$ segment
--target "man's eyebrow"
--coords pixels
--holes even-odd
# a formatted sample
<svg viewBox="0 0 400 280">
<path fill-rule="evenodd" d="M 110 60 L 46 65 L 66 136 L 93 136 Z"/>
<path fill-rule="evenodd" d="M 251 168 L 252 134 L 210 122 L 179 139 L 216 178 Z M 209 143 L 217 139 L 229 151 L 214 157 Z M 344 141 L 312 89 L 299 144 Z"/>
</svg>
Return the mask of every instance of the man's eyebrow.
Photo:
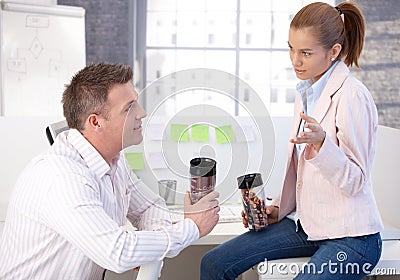
<svg viewBox="0 0 400 280">
<path fill-rule="evenodd" d="M 133 99 L 131 100 L 125 104 L 123 108 L 125 109 L 125 108 L 129 107 L 129 106 L 137 101 L 137 99 Z"/>
</svg>

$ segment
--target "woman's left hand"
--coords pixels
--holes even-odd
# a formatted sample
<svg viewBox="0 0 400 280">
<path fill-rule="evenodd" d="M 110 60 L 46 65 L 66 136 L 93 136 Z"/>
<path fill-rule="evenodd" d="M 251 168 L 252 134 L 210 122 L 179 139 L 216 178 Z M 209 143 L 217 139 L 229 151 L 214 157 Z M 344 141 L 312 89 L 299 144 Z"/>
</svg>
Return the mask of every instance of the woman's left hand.
<svg viewBox="0 0 400 280">
<path fill-rule="evenodd" d="M 298 136 L 289 140 L 291 143 L 298 144 L 302 144 L 304 143 L 312 145 L 317 152 L 319 151 L 322 146 L 326 136 L 326 133 L 318 122 L 313 118 L 309 116 L 308 116 L 301 112 L 300 115 L 301 119 L 302 119 L 306 122 L 304 126 L 305 130 L 305 131 L 300 132 Z"/>
</svg>

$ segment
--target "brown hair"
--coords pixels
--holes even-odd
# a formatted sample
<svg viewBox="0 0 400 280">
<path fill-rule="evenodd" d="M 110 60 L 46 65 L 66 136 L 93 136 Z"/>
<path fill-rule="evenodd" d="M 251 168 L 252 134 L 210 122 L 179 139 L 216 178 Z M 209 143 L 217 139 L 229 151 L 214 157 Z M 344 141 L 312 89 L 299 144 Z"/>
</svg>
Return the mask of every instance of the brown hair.
<svg viewBox="0 0 400 280">
<path fill-rule="evenodd" d="M 132 79 L 133 75 L 131 68 L 128 66 L 120 64 L 110 64 L 101 63 L 88 66 L 78 72 L 72 79 L 69 85 L 66 86 L 62 99 L 64 115 L 69 127 L 82 131 L 85 129 L 84 125 L 87 117 L 93 113 L 102 115 L 108 119 L 108 106 L 107 108 L 108 94 L 109 90 L 116 84 L 124 84 L 128 82 Z"/>
<path fill-rule="evenodd" d="M 330 49 L 334 44 L 338 43 L 342 45 L 342 50 L 337 59 L 344 59 L 345 65 L 359 67 L 358 60 L 361 54 L 363 48 L 365 36 L 365 21 L 361 11 L 355 2 L 343 2 L 334 7 L 326 3 L 316 2 L 303 7 L 295 16 L 291 22 L 290 27 L 295 29 L 310 28 L 322 46 L 326 49 Z M 341 13 L 344 17 L 344 21 L 342 20 Z"/>
</svg>

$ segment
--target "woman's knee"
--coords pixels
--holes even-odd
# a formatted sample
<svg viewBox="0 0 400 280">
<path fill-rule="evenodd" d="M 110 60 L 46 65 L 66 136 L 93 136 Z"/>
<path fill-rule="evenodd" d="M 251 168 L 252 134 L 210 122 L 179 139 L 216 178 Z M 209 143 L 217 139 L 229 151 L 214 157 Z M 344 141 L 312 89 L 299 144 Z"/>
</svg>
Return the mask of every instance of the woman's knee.
<svg viewBox="0 0 400 280">
<path fill-rule="evenodd" d="M 205 254 L 202 258 L 200 266 L 200 275 L 202 280 L 205 279 L 218 279 L 217 277 L 220 273 L 219 268 L 222 264 L 218 261 L 220 258 L 219 256 L 221 252 L 217 249 L 219 248 L 214 248 Z"/>
<path fill-rule="evenodd" d="M 226 255 L 226 252 L 223 252 L 217 247 L 207 252 L 203 257 L 201 261 L 201 269 L 204 270 L 209 270 L 213 269 L 214 271 L 214 267 L 215 267 L 221 263 L 221 259 L 222 255 Z"/>
</svg>

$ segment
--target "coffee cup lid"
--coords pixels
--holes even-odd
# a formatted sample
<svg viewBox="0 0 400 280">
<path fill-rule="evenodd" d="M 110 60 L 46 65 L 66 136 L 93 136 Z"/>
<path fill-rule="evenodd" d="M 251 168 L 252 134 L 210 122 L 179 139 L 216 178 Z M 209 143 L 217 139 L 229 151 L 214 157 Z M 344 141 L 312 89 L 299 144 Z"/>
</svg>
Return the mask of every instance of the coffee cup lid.
<svg viewBox="0 0 400 280">
<path fill-rule="evenodd" d="M 190 162 L 190 174 L 196 176 L 207 177 L 216 175 L 216 161 L 210 158 L 200 157 L 196 158 L 193 158 Z"/>
<path fill-rule="evenodd" d="M 255 187 L 257 187 L 263 184 L 262 178 L 260 173 L 253 173 L 251 174 L 246 174 L 241 176 L 237 178 L 239 189 L 249 189 Z"/>
</svg>

